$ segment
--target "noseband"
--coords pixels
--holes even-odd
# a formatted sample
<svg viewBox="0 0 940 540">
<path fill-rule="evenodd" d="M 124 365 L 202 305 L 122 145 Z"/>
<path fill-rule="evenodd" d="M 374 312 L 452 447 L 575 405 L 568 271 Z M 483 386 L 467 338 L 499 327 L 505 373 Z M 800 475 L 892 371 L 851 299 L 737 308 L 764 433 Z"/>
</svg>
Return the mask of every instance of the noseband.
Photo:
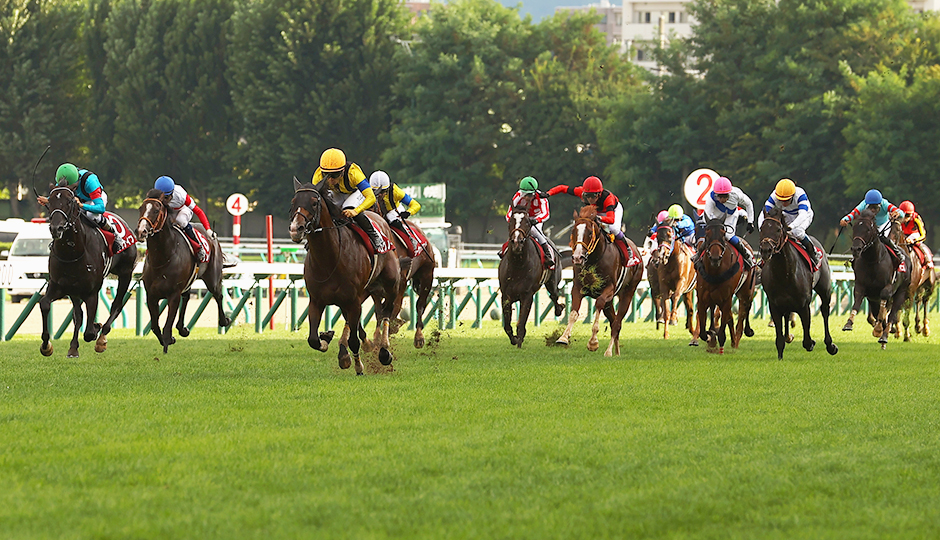
<svg viewBox="0 0 940 540">
<path fill-rule="evenodd" d="M 138 221 L 143 220 L 150 224 L 151 228 L 151 233 L 159 233 L 163 228 L 165 224 L 168 212 L 168 211 L 162 200 L 153 198 L 147 198 L 142 202 L 145 203 L 150 202 L 155 204 L 158 209 L 158 216 L 152 220 L 146 215 L 141 216 Z"/>
<path fill-rule="evenodd" d="M 49 217 L 50 223 L 53 216 L 58 213 L 62 215 L 65 220 L 67 227 L 73 230 L 73 232 L 77 231 L 76 223 L 79 216 L 78 207 L 74 202 L 75 195 L 69 187 L 58 187 L 51 190 L 49 199 L 52 200 L 53 195 L 56 191 L 65 190 L 69 192 L 67 199 L 69 213 L 60 208 L 54 208 L 51 212 Z"/>
<path fill-rule="evenodd" d="M 531 226 L 527 227 L 524 226 L 520 227 L 515 227 L 509 231 L 509 240 L 511 244 L 513 239 L 514 234 L 518 231 L 522 234 L 522 239 L 521 243 L 524 243 L 529 237 L 531 233 Z M 527 215 L 522 220 L 522 224 L 527 224 Z M 514 219 L 517 214 L 513 214 Z"/>
<path fill-rule="evenodd" d="M 856 239 L 863 242 L 862 246 L 859 250 L 859 253 L 866 251 L 877 241 L 879 235 L 877 231 L 873 220 L 863 219 L 865 220 L 859 219 L 858 223 L 863 224 L 867 226 L 867 230 L 871 232 L 871 239 L 867 241 L 859 235 L 855 235 L 853 238 L 853 247 Z"/>
<path fill-rule="evenodd" d="M 767 258 L 769 259 L 772 255 L 780 252 L 786 243 L 786 228 L 781 219 L 770 217 L 764 217 L 765 222 L 769 221 L 777 223 L 780 227 L 780 233 L 777 238 L 767 237 L 761 238 L 760 243 L 762 247 L 768 243 L 771 247 L 770 254 Z"/>
<path fill-rule="evenodd" d="M 591 237 L 590 241 L 576 240 L 572 248 L 573 249 L 580 245 L 584 247 L 586 251 L 586 256 L 592 254 L 596 247 L 600 239 L 600 235 L 597 234 L 598 225 L 592 220 L 584 218 L 580 218 L 575 221 L 575 228 L 578 223 L 584 223 L 591 228 Z"/>
</svg>

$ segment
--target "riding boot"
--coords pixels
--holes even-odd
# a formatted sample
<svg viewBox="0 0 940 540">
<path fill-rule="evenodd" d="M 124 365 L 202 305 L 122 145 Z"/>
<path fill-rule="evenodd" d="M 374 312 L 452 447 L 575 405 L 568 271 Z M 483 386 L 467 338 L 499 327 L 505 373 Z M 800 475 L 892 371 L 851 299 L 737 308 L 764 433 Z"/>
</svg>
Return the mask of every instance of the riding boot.
<svg viewBox="0 0 940 540">
<path fill-rule="evenodd" d="M 810 256 L 813 264 L 815 267 L 819 267 L 820 265 L 819 255 L 816 250 L 813 244 L 808 235 L 805 235 L 800 241 L 801 244 Z"/>
<path fill-rule="evenodd" d="M 747 249 L 742 241 L 739 238 L 737 242 L 730 242 L 739 252 L 743 256 L 744 262 L 746 268 L 752 268 L 754 265 L 754 261 L 752 253 Z"/>
<path fill-rule="evenodd" d="M 111 233 L 114 238 L 112 246 L 112 253 L 119 253 L 124 247 L 124 243 L 122 238 L 117 233 L 107 219 L 101 216 L 100 220 L 95 223 L 102 230 Z"/>
<path fill-rule="evenodd" d="M 891 256 L 895 267 L 899 266 L 903 260 L 902 255 L 903 252 L 891 238 L 884 235 L 880 237 L 882 242 L 889 247 L 889 251 L 892 251 Z"/>
<path fill-rule="evenodd" d="M 356 224 L 367 233 L 374 249 L 376 253 L 382 250 L 385 246 L 384 242 L 377 232 L 368 218 L 364 213 L 359 213 L 353 218 Z"/>
<path fill-rule="evenodd" d="M 182 229 L 188 238 L 192 241 L 194 246 L 199 246 L 194 251 L 196 258 L 201 261 L 205 256 L 205 252 L 202 245 L 199 241 L 191 223 Z"/>
<path fill-rule="evenodd" d="M 409 251 L 408 255 L 409 257 L 413 254 L 417 254 L 417 246 L 415 241 L 412 236 L 403 224 L 403 220 L 397 219 L 389 222 L 390 226 L 404 233 L 404 237 L 407 239 L 405 246 Z"/>
<path fill-rule="evenodd" d="M 545 242 L 539 242 L 545 254 L 545 260 L 548 270 L 555 270 L 555 259 L 553 251 L 547 241 Z"/>
</svg>

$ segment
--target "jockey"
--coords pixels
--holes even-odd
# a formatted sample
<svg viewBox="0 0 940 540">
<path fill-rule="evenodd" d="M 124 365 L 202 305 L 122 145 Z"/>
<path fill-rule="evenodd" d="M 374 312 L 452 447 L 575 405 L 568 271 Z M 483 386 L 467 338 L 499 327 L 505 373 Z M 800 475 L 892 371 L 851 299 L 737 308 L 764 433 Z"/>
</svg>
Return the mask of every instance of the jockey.
<svg viewBox="0 0 940 540">
<path fill-rule="evenodd" d="M 169 211 L 167 218 L 182 230 L 186 235 L 198 248 L 195 252 L 196 257 L 201 260 L 206 254 L 193 229 L 191 222 L 194 213 L 205 229 L 207 235 L 210 239 L 216 237 L 204 212 L 188 194 L 182 186 L 177 185 L 171 177 L 163 175 L 157 178 L 153 188 L 161 191 L 167 199 L 167 204 Z"/>
<path fill-rule="evenodd" d="M 86 169 L 79 169 L 71 163 L 63 163 L 57 170 L 55 178 L 56 185 L 64 179 L 69 186 L 74 186 L 75 195 L 82 204 L 82 210 L 85 217 L 97 227 L 114 235 L 113 253 L 117 253 L 125 247 L 123 239 L 113 228 L 104 216 L 108 198 L 96 174 Z M 37 200 L 44 207 L 48 202 L 48 198 L 40 195 Z"/>
<path fill-rule="evenodd" d="M 543 224 L 550 216 L 549 202 L 546 195 L 538 190 L 537 180 L 531 176 L 526 176 L 520 181 L 519 189 L 513 197 L 512 202 L 506 216 L 507 223 L 511 218 L 514 208 L 518 206 L 527 208 L 531 234 L 541 246 L 546 256 L 549 269 L 555 269 L 555 254 L 556 249 L 543 232 Z"/>
<path fill-rule="evenodd" d="M 419 211 L 421 207 L 417 200 L 408 195 L 396 184 L 390 182 L 389 176 L 385 171 L 375 171 L 370 175 L 369 182 L 377 201 L 380 212 L 386 219 L 391 226 L 405 233 L 405 237 L 409 240 L 412 253 L 417 249 L 416 241 L 405 227 L 404 221 Z M 403 204 L 408 206 L 405 210 L 399 212 L 398 207 Z"/>
<path fill-rule="evenodd" d="M 703 216 L 705 221 L 713 219 L 722 219 L 729 228 L 725 233 L 726 238 L 744 257 L 745 264 L 749 267 L 753 266 L 754 262 L 752 253 L 747 249 L 736 234 L 737 222 L 740 217 L 745 217 L 747 221 L 747 232 L 751 233 L 754 229 L 754 223 L 753 204 L 750 198 L 740 189 L 732 186 L 731 181 L 725 177 L 720 177 L 715 181 L 712 192 L 706 197 Z"/>
<path fill-rule="evenodd" d="M 623 213 L 623 207 L 616 196 L 603 188 L 602 182 L 595 176 L 590 176 L 584 181 L 582 186 L 572 187 L 565 185 L 559 185 L 552 188 L 548 192 L 548 196 L 564 193 L 581 198 L 584 205 L 594 205 L 597 209 L 597 215 L 604 230 L 628 246 L 626 238 L 621 229 Z"/>
<path fill-rule="evenodd" d="M 362 213 L 373 206 L 376 202 L 376 197 L 368 180 L 358 165 L 354 163 L 348 163 L 343 151 L 336 148 L 328 148 L 320 157 L 319 166 L 313 174 L 312 182 L 315 186 L 325 179 L 329 188 L 346 196 L 341 205 L 345 217 L 353 219 L 360 228 L 367 233 L 374 248 L 377 252 L 384 246 L 384 242 L 373 227 L 367 216 Z"/>
<path fill-rule="evenodd" d="M 672 222 L 677 237 L 683 242 L 694 249 L 695 241 L 695 224 L 690 216 L 685 214 L 680 204 L 673 204 L 668 211 L 668 217 Z"/>
<path fill-rule="evenodd" d="M 781 179 L 767 200 L 764 207 L 764 213 L 768 213 L 775 207 L 782 211 L 784 222 L 789 226 L 789 235 L 800 243 L 812 259 L 814 266 L 820 266 L 819 255 L 805 231 L 812 222 L 814 215 L 810 202 L 804 190 L 798 186 L 790 179 Z M 763 222 L 763 214 L 759 219 Z"/>
<path fill-rule="evenodd" d="M 924 242 L 926 238 L 925 228 L 921 217 L 915 210 L 913 203 L 910 201 L 904 201 L 899 205 L 899 209 L 904 212 L 904 216 L 901 221 L 902 232 L 906 238 L 906 243 L 910 246 L 913 251 L 919 251 L 918 255 L 922 258 L 921 262 L 929 268 L 933 267 L 932 255 L 929 249 Z"/>
<path fill-rule="evenodd" d="M 899 266 L 903 252 L 900 249 L 890 237 L 890 218 L 904 217 L 904 212 L 884 198 L 879 190 L 872 189 L 867 192 L 864 200 L 840 221 L 840 226 L 844 227 L 849 225 L 863 210 L 867 209 L 875 213 L 875 225 L 879 232 L 881 241 L 890 247 L 892 252 L 892 257 Z"/>
<path fill-rule="evenodd" d="M 659 227 L 669 220 L 668 211 L 664 209 L 659 212 L 656 217 L 656 224 L 650 228 L 649 234 L 644 241 L 644 245 L 643 247 L 646 252 L 652 252 L 657 244 L 657 239 L 656 234 Z"/>
</svg>

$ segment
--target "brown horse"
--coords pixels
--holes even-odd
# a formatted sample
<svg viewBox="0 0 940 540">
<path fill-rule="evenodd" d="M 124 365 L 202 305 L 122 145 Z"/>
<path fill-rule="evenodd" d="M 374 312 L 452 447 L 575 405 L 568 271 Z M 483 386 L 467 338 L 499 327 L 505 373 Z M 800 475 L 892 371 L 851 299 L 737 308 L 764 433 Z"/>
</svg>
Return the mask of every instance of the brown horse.
<svg viewBox="0 0 940 540">
<path fill-rule="evenodd" d="M 308 345 L 315 350 L 326 352 L 333 335 L 332 331 L 317 334 L 324 308 L 328 305 L 338 305 L 346 322 L 337 360 L 341 369 L 348 369 L 352 363 L 346 346 L 348 341 L 358 376 L 363 374 L 363 365 L 360 359 L 360 348 L 369 349 L 361 324 L 362 304 L 367 297 L 377 294 L 381 301 L 375 304 L 380 362 L 384 365 L 392 364 L 393 356 L 389 349 L 389 320 L 399 305 L 400 268 L 398 258 L 394 251 L 372 255 L 371 250 L 350 226 L 351 221 L 343 217 L 342 210 L 332 199 L 332 193 L 322 182 L 316 186 L 310 183 L 302 184 L 295 177 L 290 216 L 290 235 L 293 242 L 306 241 L 307 253 L 304 264 L 304 277 L 309 296 L 308 319 L 309 324 Z M 382 218 L 372 212 L 366 211 L 378 231 L 389 239 L 392 234 L 389 227 Z"/>
<path fill-rule="evenodd" d="M 173 324 L 176 319 L 176 328 L 181 337 L 186 337 L 191 333 L 185 324 L 186 309 L 190 296 L 190 287 L 197 277 L 202 279 L 218 305 L 218 323 L 220 327 L 228 327 L 233 320 L 224 312 L 222 279 L 223 257 L 220 244 L 216 239 L 207 237 L 210 245 L 209 262 L 199 263 L 193 253 L 189 239 L 179 227 L 167 221 L 169 212 L 168 199 L 160 190 L 151 189 L 139 209 L 139 219 L 136 232 L 138 240 L 147 242 L 147 251 L 142 278 L 147 295 L 147 303 L 151 318 L 151 329 L 167 354 L 170 345 L 176 341 L 172 334 Z M 162 331 L 159 326 L 160 307 L 158 302 L 163 299 L 168 299 L 166 320 Z M 205 235 L 201 224 L 193 223 L 193 228 Z"/>
<path fill-rule="evenodd" d="M 515 207 L 508 222 L 508 249 L 500 261 L 498 269 L 504 329 L 512 344 L 521 348 L 526 334 L 526 325 L 535 295 L 544 284 L 555 307 L 555 315 L 559 317 L 564 310 L 564 306 L 559 300 L 558 290 L 561 274 L 561 263 L 556 264 L 554 271 L 544 267 L 540 254 L 540 249 L 535 239 L 531 237 L 532 226 L 529 220 L 528 210 L 523 207 Z M 515 302 L 520 302 L 515 336 L 512 327 L 512 309 Z M 556 253 L 555 260 L 560 262 L 560 256 Z"/>
<path fill-rule="evenodd" d="M 659 259 L 659 245 L 649 252 L 649 258 L 645 267 L 645 274 L 647 279 L 650 298 L 654 309 L 654 315 L 656 323 L 656 329 L 659 330 L 660 324 L 667 324 L 663 314 L 663 307 L 661 293 L 659 287 L 658 273 Z"/>
<path fill-rule="evenodd" d="M 96 341 L 96 352 L 103 352 L 107 345 L 106 335 L 111 331 L 111 325 L 123 308 L 137 256 L 137 248 L 134 244 L 112 257 L 107 256 L 108 250 L 104 239 L 95 226 L 85 221 L 81 216 L 82 210 L 73 190 L 65 185 L 51 189 L 47 205 L 50 211 L 49 226 L 53 240 L 49 258 L 49 283 L 45 293 L 39 303 L 43 325 L 40 349 L 41 355 L 50 356 L 53 352 L 49 329 L 49 313 L 52 301 L 68 296 L 73 304 L 73 335 L 67 357 L 71 358 L 78 357 L 78 332 L 83 323 L 82 302 L 86 307 L 88 319 L 83 335 L 85 342 Z M 107 321 L 102 325 L 95 322 L 98 304 L 98 296 L 104 279 L 109 273 L 118 276 L 118 286 Z M 115 233 L 120 234 L 127 230 L 127 225 L 118 217 L 119 223 L 115 224 Z"/>
<path fill-rule="evenodd" d="M 677 316 L 680 296 L 685 304 L 687 315 L 686 328 L 694 337 L 695 331 L 692 314 L 694 289 L 696 284 L 696 274 L 692 260 L 691 250 L 681 241 L 677 242 L 675 230 L 670 226 L 661 226 L 657 228 L 658 256 L 657 280 L 659 285 L 659 291 L 662 297 L 663 315 L 664 321 L 670 321 Z M 664 324 L 664 339 L 669 339 L 669 324 Z"/>
<path fill-rule="evenodd" d="M 572 286 L 572 307 L 567 326 L 562 336 L 557 339 L 556 344 L 568 345 L 574 323 L 580 319 L 580 305 L 585 294 L 596 299 L 592 335 L 588 343 L 588 350 L 596 351 L 598 347 L 599 318 L 602 310 L 609 322 L 611 330 L 611 341 L 604 356 L 620 355 L 619 339 L 623 318 L 631 307 L 632 299 L 643 275 L 643 264 L 639 261 L 627 267 L 630 261 L 624 261 L 620 248 L 612 241 L 598 222 L 596 206 L 589 205 L 581 208 L 580 214 L 576 217 L 569 244 L 572 249 L 572 256 L 574 280 Z M 627 239 L 628 248 L 635 254 L 639 253 L 634 241 Z M 613 306 L 614 297 L 619 298 L 619 306 L 615 314 Z"/>
<path fill-rule="evenodd" d="M 424 315 L 433 285 L 434 269 L 436 265 L 436 259 L 433 251 L 429 245 L 425 245 L 415 257 L 410 257 L 410 248 L 406 246 L 401 237 L 390 227 L 393 233 L 395 249 L 401 260 L 408 256 L 411 261 L 409 266 L 402 261 L 398 298 L 395 303 L 395 311 L 392 315 L 393 322 L 390 327 L 391 334 L 397 333 L 401 325 L 397 322 L 400 313 L 404 295 L 410 282 L 416 297 L 416 305 L 412 308 L 415 312 L 416 328 L 414 338 L 414 348 L 422 348 L 425 344 L 425 339 L 423 334 L 424 322 Z M 411 234 L 422 238 L 426 238 L 419 226 L 410 221 L 404 220 L 405 225 L 411 230 Z M 377 293 L 372 295 L 375 306 L 381 302 L 381 296 Z"/>
<path fill-rule="evenodd" d="M 925 245 L 910 244 L 902 233 L 899 221 L 893 221 L 892 226 L 892 238 L 896 244 L 905 248 L 911 261 L 911 282 L 906 299 L 902 307 L 903 313 L 904 341 L 911 341 L 910 324 L 910 314 L 913 309 L 915 316 L 915 334 L 921 334 L 925 337 L 929 337 L 928 309 L 927 305 L 935 290 L 938 278 L 932 263 L 932 255 Z M 915 250 L 920 250 L 924 260 L 923 264 Z M 896 337 L 900 336 L 900 332 L 895 324 Z M 923 321 L 921 324 L 921 313 L 923 313 Z"/>
<path fill-rule="evenodd" d="M 803 348 L 812 352 L 816 342 L 810 337 L 811 305 L 814 290 L 820 299 L 820 310 L 823 319 L 825 347 L 831 356 L 838 352 L 838 348 L 832 341 L 829 326 L 831 291 L 831 273 L 827 257 L 823 253 L 818 270 L 814 272 L 790 239 L 788 226 L 784 219 L 782 210 L 774 207 L 764 217 L 760 230 L 760 249 L 763 265 L 760 280 L 769 302 L 771 315 L 775 328 L 778 359 L 782 359 L 785 345 L 793 340 L 787 322 L 794 313 L 799 313 L 803 328 Z M 815 238 L 810 237 L 810 241 L 822 252 L 821 246 Z"/>
<path fill-rule="evenodd" d="M 843 330 L 848 331 L 853 329 L 854 318 L 858 311 L 862 300 L 868 298 L 870 315 L 874 317 L 873 336 L 878 338 L 883 350 L 886 347 L 890 325 L 898 323 L 898 312 L 906 299 L 910 285 L 911 276 L 910 272 L 911 262 L 906 253 L 901 253 L 903 269 L 899 271 L 881 237 L 875 222 L 875 214 L 866 208 L 855 220 L 853 227 L 853 237 L 852 246 L 854 278 L 854 304 Z"/>
<path fill-rule="evenodd" d="M 723 355 L 726 327 L 731 331 L 732 347 L 738 348 L 742 335 L 752 336 L 753 332 L 749 323 L 749 313 L 754 293 L 756 280 L 754 268 L 745 269 L 741 255 L 726 239 L 726 226 L 721 219 L 708 220 L 705 229 L 705 236 L 703 250 L 695 265 L 698 276 L 696 290 L 698 299 L 697 310 L 697 329 L 690 344 L 697 347 L 699 335 L 703 333 L 709 308 L 716 307 L 720 313 L 720 324 L 717 331 L 705 330 L 704 334 L 710 349 L 714 349 L 717 337 L 718 353 Z M 739 306 L 737 329 L 733 325 L 732 303 L 737 295 Z"/>
</svg>

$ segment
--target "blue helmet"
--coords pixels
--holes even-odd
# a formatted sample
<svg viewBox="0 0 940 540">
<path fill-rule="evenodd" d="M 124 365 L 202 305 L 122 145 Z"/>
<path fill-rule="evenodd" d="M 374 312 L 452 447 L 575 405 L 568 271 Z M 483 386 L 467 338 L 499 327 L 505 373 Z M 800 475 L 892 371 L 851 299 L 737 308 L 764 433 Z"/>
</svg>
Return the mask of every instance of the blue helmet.
<svg viewBox="0 0 940 540">
<path fill-rule="evenodd" d="M 175 187 L 175 183 L 171 177 L 167 176 L 162 176 L 157 178 L 154 185 L 155 189 L 159 190 L 168 195 L 174 191 Z"/>
<path fill-rule="evenodd" d="M 883 197 L 880 191 L 875 189 L 872 189 L 867 192 L 865 196 L 865 203 L 868 205 L 881 204 L 883 200 Z"/>
</svg>

